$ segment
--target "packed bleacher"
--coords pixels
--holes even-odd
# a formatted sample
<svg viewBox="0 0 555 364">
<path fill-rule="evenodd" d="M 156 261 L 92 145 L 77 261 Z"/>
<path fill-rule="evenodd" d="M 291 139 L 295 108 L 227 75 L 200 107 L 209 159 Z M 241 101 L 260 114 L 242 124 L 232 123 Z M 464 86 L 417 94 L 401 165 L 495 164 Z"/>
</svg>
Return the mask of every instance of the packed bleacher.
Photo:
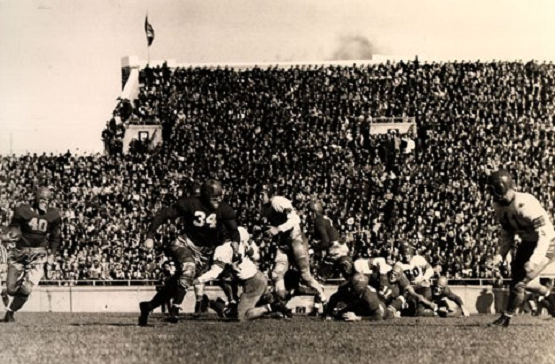
<svg viewBox="0 0 555 364">
<path fill-rule="evenodd" d="M 491 170 L 502 167 L 512 172 L 520 189 L 535 195 L 553 216 L 554 174 L 553 100 L 555 67 L 533 62 L 479 62 L 423 63 L 419 61 L 341 66 L 307 66 L 240 69 L 195 67 L 171 69 L 163 66 L 141 70 L 139 95 L 134 101 L 122 100 L 102 136 L 108 152 L 104 155 L 74 156 L 69 153 L 62 155 L 1 156 L 1 224 L 7 224 L 13 206 L 28 199 L 35 184 L 53 186 L 64 217 L 62 248 L 56 264 L 47 267 L 47 280 L 131 280 L 156 279 L 162 275 L 163 254 L 141 247 L 151 216 L 181 195 L 193 193 L 195 186 L 207 178 L 221 179 L 226 191 L 226 200 L 238 211 L 240 223 L 246 226 L 262 249 L 262 271 L 270 270 L 274 248 L 263 232 L 266 228 L 259 214 L 260 202 L 256 187 L 262 183 L 271 183 L 299 209 L 306 233 L 311 238 L 307 204 L 311 199 L 319 199 L 349 245 L 353 257 L 380 256 L 396 261 L 401 243 L 411 243 L 441 273 L 451 278 L 489 277 L 485 262 L 492 256 L 498 240 L 489 197 L 483 191 L 484 179 Z M 122 132 L 129 123 L 161 124 L 163 144 L 155 148 L 135 143 L 129 154 L 122 154 Z M 369 135 L 369 127 L 382 117 L 415 118 L 417 133 Z M 317 243 L 311 240 L 314 266 L 325 266 Z M 179 228 L 170 224 L 158 238 L 173 239 Z"/>
</svg>

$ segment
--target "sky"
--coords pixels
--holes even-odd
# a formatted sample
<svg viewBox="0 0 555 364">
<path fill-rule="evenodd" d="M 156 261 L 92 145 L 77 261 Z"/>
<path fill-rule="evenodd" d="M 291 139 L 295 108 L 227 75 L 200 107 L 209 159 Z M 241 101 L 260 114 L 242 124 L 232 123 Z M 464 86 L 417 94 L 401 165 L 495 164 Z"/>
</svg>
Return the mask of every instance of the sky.
<svg viewBox="0 0 555 364">
<path fill-rule="evenodd" d="M 513 0 L 280 0 L 106 0 L 84 1 L 56 0 L 0 0 L 0 154 L 63 153 L 68 150 L 78 154 L 102 151 L 101 134 L 121 92 L 121 58 L 132 54 L 143 60 L 171 59 L 184 64 L 211 63 L 311 62 L 363 58 L 375 54 L 412 57 L 418 55 L 425 60 L 489 60 L 493 59 L 554 60 L 555 2 L 548 0 L 521 1 Z M 146 13 L 157 35 L 151 47 L 147 49 L 144 22 Z"/>
</svg>

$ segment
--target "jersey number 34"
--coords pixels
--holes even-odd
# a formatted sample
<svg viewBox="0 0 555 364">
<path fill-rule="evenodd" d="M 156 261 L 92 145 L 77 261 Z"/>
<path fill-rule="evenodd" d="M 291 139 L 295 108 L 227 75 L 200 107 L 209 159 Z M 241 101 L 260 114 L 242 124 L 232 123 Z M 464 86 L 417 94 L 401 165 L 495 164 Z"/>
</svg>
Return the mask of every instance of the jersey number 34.
<svg viewBox="0 0 555 364">
<path fill-rule="evenodd" d="M 217 222 L 216 214 L 214 213 L 211 214 L 207 216 L 206 215 L 203 211 L 196 211 L 194 215 L 195 215 L 195 219 L 193 222 L 194 225 L 198 227 L 203 227 L 207 224 L 209 228 L 216 228 Z"/>
</svg>

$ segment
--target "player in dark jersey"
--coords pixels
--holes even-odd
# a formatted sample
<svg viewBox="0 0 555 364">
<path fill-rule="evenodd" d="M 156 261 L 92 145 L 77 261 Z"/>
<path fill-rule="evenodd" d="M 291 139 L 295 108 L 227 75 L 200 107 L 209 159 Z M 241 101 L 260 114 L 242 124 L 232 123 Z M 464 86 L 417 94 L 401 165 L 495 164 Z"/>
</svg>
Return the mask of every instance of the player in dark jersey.
<svg viewBox="0 0 555 364">
<path fill-rule="evenodd" d="M 314 238 L 320 241 L 320 245 L 322 250 L 328 250 L 332 245 L 337 244 L 344 244 L 341 240 L 339 234 L 333 224 L 330 218 L 324 214 L 324 209 L 322 205 L 319 201 L 311 201 L 309 204 L 309 210 L 313 212 L 314 226 Z"/>
<path fill-rule="evenodd" d="M 14 314 L 23 307 L 32 291 L 34 286 L 38 285 L 44 274 L 44 266 L 47 261 L 53 262 L 61 241 L 61 215 L 57 209 L 49 206 L 54 194 L 46 187 L 40 187 L 35 192 L 35 199 L 32 204 L 21 204 L 14 209 L 14 214 L 9 226 L 15 242 L 15 246 L 10 251 L 8 260 L 7 291 L 13 298 L 4 318 L 4 322 L 15 322 Z"/>
<path fill-rule="evenodd" d="M 349 321 L 358 321 L 363 318 L 371 320 L 379 320 L 391 318 L 390 317 L 383 301 L 381 301 L 376 290 L 367 284 L 368 280 L 365 275 L 358 273 L 353 275 L 350 279 L 339 287 L 336 293 L 331 295 L 324 312 L 326 319 L 334 318 Z M 344 304 L 344 308 L 336 310 L 340 304 Z"/>
<path fill-rule="evenodd" d="M 320 250 L 326 252 L 326 258 L 334 267 L 338 259 L 347 255 L 349 251 L 348 247 L 341 239 L 337 230 L 334 226 L 332 220 L 324 214 L 324 209 L 321 202 L 314 200 L 309 203 L 308 208 L 312 213 L 313 217 L 314 235 L 314 239 L 320 242 L 318 245 Z M 317 295 L 315 298 L 313 311 L 310 315 L 317 315 L 321 303 L 319 298 Z"/>
<path fill-rule="evenodd" d="M 166 253 L 175 261 L 176 271 L 160 291 L 156 293 L 152 300 L 140 303 L 141 316 L 139 318 L 139 326 L 147 326 L 149 313 L 169 299 L 173 299 L 173 304 L 170 314 L 170 322 L 177 322 L 180 308 L 188 289 L 192 286 L 196 275 L 207 263 L 216 248 L 224 242 L 226 234 L 230 236 L 231 241 L 240 243 L 240 236 L 235 212 L 223 199 L 223 190 L 219 181 L 213 180 L 208 180 L 201 186 L 201 195 L 179 199 L 174 205 L 164 209 L 154 217 L 147 234 L 145 246 L 150 249 L 154 246 L 154 238 L 158 228 L 168 220 L 173 220 L 182 217 L 182 234 L 174 241 L 164 247 Z M 203 284 L 198 284 L 195 288 L 197 303 L 195 309 L 196 313 L 205 310 L 201 307 L 203 302 Z"/>
<path fill-rule="evenodd" d="M 448 280 L 445 276 L 441 276 L 432 286 L 432 301 L 438 306 L 438 315 L 442 317 L 452 317 L 469 316 L 461 298 L 453 292 L 448 285 Z M 453 308 L 450 302 L 453 302 L 457 307 Z"/>
<path fill-rule="evenodd" d="M 380 274 L 378 293 L 381 299 L 386 305 L 388 310 L 392 316 L 397 317 L 401 316 L 401 312 L 407 308 L 407 302 L 406 295 L 413 301 L 421 304 L 425 307 L 431 310 L 432 315 L 437 310 L 437 306 L 432 302 L 416 292 L 414 288 L 410 283 L 403 271 L 403 266 L 400 264 L 395 264 L 389 272 L 384 274 Z"/>
</svg>

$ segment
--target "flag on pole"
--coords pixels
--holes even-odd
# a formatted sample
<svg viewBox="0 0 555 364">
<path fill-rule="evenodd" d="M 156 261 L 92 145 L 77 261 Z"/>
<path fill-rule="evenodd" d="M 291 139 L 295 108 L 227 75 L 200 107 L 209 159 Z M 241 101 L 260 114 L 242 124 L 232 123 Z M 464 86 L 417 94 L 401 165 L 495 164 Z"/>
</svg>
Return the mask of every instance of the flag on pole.
<svg viewBox="0 0 555 364">
<path fill-rule="evenodd" d="M 148 46 L 150 46 L 152 43 L 155 37 L 155 33 L 153 28 L 151 24 L 148 21 L 148 16 L 146 16 L 145 21 L 145 31 L 147 39 Z"/>
</svg>

